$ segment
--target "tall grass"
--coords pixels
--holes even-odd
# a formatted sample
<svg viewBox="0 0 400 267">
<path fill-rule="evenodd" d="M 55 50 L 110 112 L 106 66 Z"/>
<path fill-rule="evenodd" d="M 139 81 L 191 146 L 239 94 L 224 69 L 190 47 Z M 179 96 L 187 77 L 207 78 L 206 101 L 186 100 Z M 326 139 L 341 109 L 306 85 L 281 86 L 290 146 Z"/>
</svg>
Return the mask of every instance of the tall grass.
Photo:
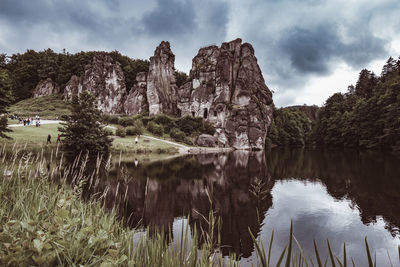
<svg viewBox="0 0 400 267">
<path fill-rule="evenodd" d="M 83 187 L 97 187 L 102 163 L 106 172 L 110 169 L 111 159 L 98 158 L 91 172 L 86 172 L 88 160 L 85 156 L 79 155 L 73 163 L 65 164 L 63 155 L 57 147 L 46 154 L 43 149 L 33 152 L 26 152 L 14 144 L 10 153 L 3 145 L 0 150 L 0 266 L 27 266 L 31 265 L 50 266 L 238 266 L 237 255 L 231 255 L 225 259 L 220 251 L 221 240 L 220 235 L 222 224 L 217 212 L 211 210 L 209 214 L 199 214 L 206 224 L 193 226 L 189 232 L 190 218 L 182 229 L 180 242 L 170 243 L 172 237 L 164 232 L 151 229 L 146 229 L 139 239 L 134 241 L 134 235 L 140 233 L 135 229 L 127 229 L 117 217 L 118 212 L 115 207 L 107 211 L 102 204 L 110 189 L 106 187 L 101 195 L 84 201 L 81 197 Z M 268 248 L 249 231 L 255 245 L 258 266 L 341 266 L 346 266 L 350 263 L 356 266 L 352 258 L 347 256 L 345 243 L 343 247 L 343 258 L 339 259 L 332 251 L 328 240 L 328 256 L 322 260 L 320 256 L 320 250 L 314 241 L 315 256 L 311 257 L 305 255 L 293 232 L 293 225 L 291 224 L 287 246 L 277 255 L 272 255 L 274 232 L 272 232 Z M 365 254 L 369 267 L 377 265 L 369 246 L 367 239 L 365 239 Z M 255 193 L 260 192 L 262 202 L 263 191 L 252 188 Z M 211 206 L 212 200 L 208 190 L 207 192 Z M 276 263 L 272 265 L 271 258 L 277 259 Z M 398 249 L 400 264 L 400 245 Z"/>
<path fill-rule="evenodd" d="M 102 207 L 101 202 L 93 199 L 83 202 L 81 195 L 84 185 L 96 186 L 100 165 L 103 160 L 99 157 L 92 173 L 88 175 L 84 171 L 88 160 L 81 155 L 76 158 L 74 162 L 65 167 L 63 163 L 63 156 L 57 149 L 46 156 L 43 150 L 33 153 L 23 153 L 14 146 L 13 153 L 8 153 L 3 147 L 0 151 L 0 266 L 27 266 L 31 265 L 48 266 L 205 266 L 219 265 L 222 261 L 222 256 L 215 252 L 216 241 L 213 235 L 209 236 L 207 230 L 198 233 L 195 227 L 191 233 L 186 230 L 181 241 L 182 246 L 178 249 L 169 244 L 170 238 L 161 231 L 154 232 L 148 229 L 138 242 L 133 242 L 133 236 L 138 231 L 125 228 L 123 224 L 117 218 L 115 208 L 108 212 Z M 199 240 L 200 236 L 205 242 L 200 246 L 195 242 L 189 240 Z M 212 215 L 208 220 L 210 227 L 214 227 L 214 219 Z M 105 159 L 105 168 L 109 167 L 110 159 Z M 103 195 L 108 194 L 106 189 Z M 188 222 L 186 228 L 190 227 Z"/>
</svg>

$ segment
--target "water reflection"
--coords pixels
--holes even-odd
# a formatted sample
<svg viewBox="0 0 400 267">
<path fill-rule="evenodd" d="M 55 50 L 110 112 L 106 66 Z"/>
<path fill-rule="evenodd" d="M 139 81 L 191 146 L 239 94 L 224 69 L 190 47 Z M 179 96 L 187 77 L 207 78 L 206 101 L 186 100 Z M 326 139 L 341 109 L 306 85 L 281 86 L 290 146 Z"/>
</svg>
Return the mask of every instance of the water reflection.
<svg viewBox="0 0 400 267">
<path fill-rule="evenodd" d="M 325 251 L 325 239 L 329 237 L 338 255 L 340 244 L 346 241 L 353 256 L 363 262 L 364 257 L 363 238 L 367 234 L 373 248 L 377 251 L 377 256 L 381 261 L 386 252 L 385 248 L 396 248 L 399 243 L 400 208 L 399 210 L 400 167 L 392 156 L 374 153 L 347 151 L 332 151 L 296 149 L 296 150 L 274 149 L 270 153 L 238 151 L 229 154 L 188 156 L 152 163 L 129 161 L 120 163 L 114 162 L 113 167 L 97 185 L 87 189 L 87 196 L 107 192 L 104 196 L 107 208 L 118 207 L 121 217 L 129 226 L 134 227 L 140 224 L 151 229 L 164 229 L 167 233 L 177 219 L 190 215 L 190 227 L 207 227 L 203 215 L 207 217 L 212 205 L 222 220 L 221 234 L 222 252 L 225 256 L 232 252 L 242 257 L 242 262 L 255 261 L 254 247 L 248 231 L 248 227 L 256 235 L 260 236 L 267 248 L 271 230 L 276 229 L 276 250 L 282 249 L 287 240 L 289 223 L 292 218 L 295 226 L 295 234 L 309 255 L 313 255 L 312 240 L 316 239 Z"/>
<path fill-rule="evenodd" d="M 207 218 L 211 208 L 218 213 L 222 220 L 221 235 L 222 251 L 224 255 L 234 252 L 245 257 L 249 257 L 254 249 L 248 230 L 249 227 L 255 235 L 260 232 L 260 223 L 264 218 L 264 214 L 272 204 L 270 192 L 274 182 L 267 173 L 264 152 L 256 152 L 236 151 L 229 154 L 188 156 L 174 159 L 135 166 L 134 162 L 124 162 L 110 171 L 108 179 L 102 179 L 96 187 L 91 187 L 88 193 L 106 192 L 105 201 L 107 208 L 111 209 L 115 204 L 127 224 L 133 227 L 141 223 L 146 227 L 162 229 L 166 231 L 171 229 L 175 218 L 189 215 L 191 227 L 208 227 L 203 216 Z"/>
</svg>

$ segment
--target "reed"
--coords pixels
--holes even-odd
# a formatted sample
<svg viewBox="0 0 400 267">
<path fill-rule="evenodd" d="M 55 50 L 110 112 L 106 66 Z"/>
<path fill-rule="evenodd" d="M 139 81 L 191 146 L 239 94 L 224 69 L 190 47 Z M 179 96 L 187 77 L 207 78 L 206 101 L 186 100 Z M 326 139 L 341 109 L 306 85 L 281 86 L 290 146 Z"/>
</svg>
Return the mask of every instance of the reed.
<svg viewBox="0 0 400 267">
<path fill-rule="evenodd" d="M 190 218 L 186 218 L 186 224 L 182 229 L 180 242 L 171 242 L 171 237 L 163 231 L 151 229 L 127 229 L 117 217 L 117 209 L 106 210 L 101 201 L 110 193 L 107 186 L 101 194 L 84 201 L 81 196 L 84 187 L 97 187 L 99 182 L 100 165 L 104 165 L 106 171 L 110 169 L 111 159 L 98 158 L 91 172 L 86 172 L 88 159 L 85 155 L 80 155 L 70 164 L 65 164 L 63 154 L 59 152 L 57 147 L 45 154 L 43 149 L 35 151 L 26 151 L 24 147 L 14 144 L 11 152 L 3 146 L 0 151 L 0 266 L 28 266 L 32 265 L 47 266 L 210 266 L 238 266 L 237 255 L 232 255 L 224 258 L 220 250 L 221 244 L 220 232 L 222 223 L 217 211 L 211 209 L 209 214 L 199 214 L 206 224 L 190 227 Z M 343 244 L 343 258 L 339 259 L 332 251 L 329 241 L 327 239 L 328 255 L 323 261 L 316 241 L 314 241 L 315 257 L 306 257 L 300 244 L 293 233 L 294 224 L 291 224 L 287 246 L 277 255 L 273 255 L 274 232 L 272 231 L 268 248 L 248 230 L 255 245 L 258 266 L 306 266 L 337 266 L 346 267 L 349 262 L 356 266 L 352 258 L 348 258 L 345 244 Z M 377 265 L 365 237 L 365 256 L 369 267 L 373 267 Z M 256 195 L 261 195 L 260 202 L 264 196 L 261 184 L 251 189 Z M 115 198 L 127 199 L 127 189 L 119 194 L 115 194 Z M 209 192 L 212 188 L 206 191 L 212 208 L 213 204 Z M 133 241 L 136 235 L 142 236 L 137 240 Z M 271 258 L 278 260 L 273 265 Z M 400 245 L 398 251 L 400 264 Z M 293 249 L 296 245 L 298 250 Z"/>
</svg>

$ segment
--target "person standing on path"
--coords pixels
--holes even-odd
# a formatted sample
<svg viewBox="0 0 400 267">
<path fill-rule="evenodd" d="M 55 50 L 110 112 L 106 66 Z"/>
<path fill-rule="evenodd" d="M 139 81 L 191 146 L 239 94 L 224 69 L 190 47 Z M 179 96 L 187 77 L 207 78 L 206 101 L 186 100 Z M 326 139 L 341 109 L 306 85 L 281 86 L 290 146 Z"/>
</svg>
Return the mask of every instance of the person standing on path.
<svg viewBox="0 0 400 267">
<path fill-rule="evenodd" d="M 57 143 L 61 142 L 60 135 L 61 134 L 58 134 L 57 139 Z"/>
<path fill-rule="evenodd" d="M 51 145 L 51 136 L 50 133 L 47 137 L 47 140 L 46 145 L 50 143 Z"/>
<path fill-rule="evenodd" d="M 136 136 L 135 140 L 135 144 L 138 144 L 138 136 Z"/>
</svg>

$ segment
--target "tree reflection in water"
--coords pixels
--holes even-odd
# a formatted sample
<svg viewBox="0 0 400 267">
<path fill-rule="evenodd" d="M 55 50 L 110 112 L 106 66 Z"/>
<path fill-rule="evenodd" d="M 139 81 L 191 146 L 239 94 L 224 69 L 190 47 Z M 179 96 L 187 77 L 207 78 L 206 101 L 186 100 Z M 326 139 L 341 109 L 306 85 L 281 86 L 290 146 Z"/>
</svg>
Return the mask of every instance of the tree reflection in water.
<svg viewBox="0 0 400 267">
<path fill-rule="evenodd" d="M 399 166 L 395 164 L 396 159 L 392 156 L 366 152 L 294 149 L 275 149 L 266 153 L 262 152 L 236 151 L 226 154 L 191 155 L 158 162 L 140 164 L 136 166 L 134 162 L 114 163 L 112 169 L 99 182 L 96 187 L 86 188 L 85 197 L 106 191 L 105 204 L 107 209 L 118 208 L 119 214 L 129 227 L 135 227 L 139 224 L 150 229 L 162 229 L 167 233 L 172 228 L 175 218 L 190 216 L 190 228 L 198 227 L 208 228 L 203 216 L 207 217 L 212 208 L 222 219 L 221 232 L 222 255 L 233 253 L 247 259 L 252 253 L 254 248 L 248 229 L 255 235 L 259 233 L 268 210 L 273 204 L 271 192 L 276 180 L 294 179 L 312 181 L 319 181 L 326 185 L 328 193 L 336 199 L 349 199 L 360 211 L 362 223 L 375 222 L 377 216 L 382 216 L 390 232 L 394 235 L 398 234 L 398 227 L 400 223 L 399 197 L 400 181 L 397 176 L 400 172 Z"/>
</svg>

